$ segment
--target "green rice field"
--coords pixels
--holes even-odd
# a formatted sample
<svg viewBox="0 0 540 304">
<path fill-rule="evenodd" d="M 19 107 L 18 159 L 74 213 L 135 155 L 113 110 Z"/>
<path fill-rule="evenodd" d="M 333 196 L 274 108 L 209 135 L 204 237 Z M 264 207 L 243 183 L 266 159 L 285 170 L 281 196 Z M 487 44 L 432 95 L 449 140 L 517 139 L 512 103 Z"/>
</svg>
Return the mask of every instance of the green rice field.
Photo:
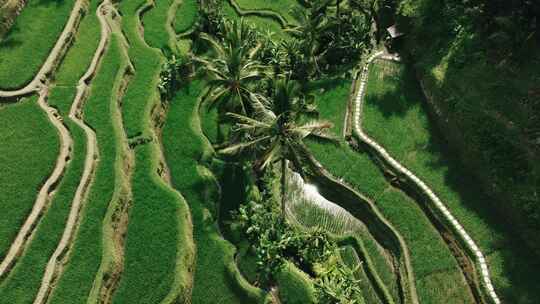
<svg viewBox="0 0 540 304">
<path fill-rule="evenodd" d="M 540 293 L 534 275 L 539 268 L 535 252 L 524 244 L 513 226 L 492 209 L 493 199 L 458 158 L 439 128 L 408 55 L 408 47 L 372 30 L 381 24 L 404 21 L 390 16 L 417 9 L 410 1 L 374 2 L 372 7 L 360 9 L 358 1 L 234 0 L 0 0 L 0 149 L 0 304 L 421 304 L 534 304 L 540 302 Z M 368 64 L 360 128 L 436 193 L 485 257 L 489 273 L 450 220 L 396 167 L 357 130 L 354 118 L 362 68 Z M 368 59 L 369 53 L 394 54 L 396 48 L 402 60 Z M 295 18 L 294 9 L 305 13 L 305 19 Z M 464 29 L 456 25 L 456 36 Z"/>
</svg>

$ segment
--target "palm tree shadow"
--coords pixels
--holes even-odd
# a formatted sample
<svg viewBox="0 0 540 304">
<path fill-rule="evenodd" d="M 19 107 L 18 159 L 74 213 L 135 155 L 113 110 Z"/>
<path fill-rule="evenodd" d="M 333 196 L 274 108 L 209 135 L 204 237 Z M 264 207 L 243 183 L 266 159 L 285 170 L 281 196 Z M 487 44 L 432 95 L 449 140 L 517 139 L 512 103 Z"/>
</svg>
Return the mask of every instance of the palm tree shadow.
<svg viewBox="0 0 540 304">
<path fill-rule="evenodd" d="M 538 299 L 540 295 L 540 290 L 533 287 L 532 272 L 528 269 L 540 269 L 540 264 L 531 252 L 521 244 L 518 236 L 520 231 L 514 231 L 504 216 L 497 212 L 493 207 L 494 198 L 484 191 L 481 183 L 472 172 L 469 172 L 460 159 L 458 152 L 451 147 L 439 128 L 416 79 L 413 72 L 409 71 L 407 77 L 409 84 L 400 84 L 407 101 L 401 103 L 398 111 L 388 110 L 387 115 L 395 115 L 401 113 L 410 106 L 420 103 L 422 112 L 428 113 L 426 126 L 429 136 L 426 144 L 416 148 L 428 151 L 432 157 L 424 162 L 429 169 L 435 171 L 444 170 L 444 183 L 452 192 L 456 193 L 463 206 L 477 216 L 481 221 L 485 222 L 493 233 L 490 237 L 494 240 L 492 247 L 496 252 L 493 258 L 497 260 L 504 274 L 503 279 L 508 281 L 514 288 L 499 288 L 498 292 L 504 297 L 510 294 L 509 299 L 522 299 L 524 303 L 532 303 L 530 299 Z M 484 254 L 489 257 L 491 253 L 484 250 Z M 514 287 L 519 286 L 519 290 Z"/>
<path fill-rule="evenodd" d="M 391 64 L 385 62 L 377 68 L 378 73 L 370 74 L 370 81 L 373 81 L 373 77 L 378 77 L 380 85 L 385 86 L 384 93 L 380 94 L 371 92 L 369 86 L 365 98 L 365 103 L 377 107 L 385 118 L 393 116 L 403 116 L 412 108 L 422 103 L 423 99 L 418 82 L 415 79 L 415 75 L 410 65 L 406 64 L 398 68 L 392 67 L 393 63 Z M 396 69 L 397 73 L 388 73 L 387 69 Z"/>
<path fill-rule="evenodd" d="M 423 165 L 427 167 L 428 171 L 443 172 L 444 186 L 457 196 L 457 200 L 472 215 L 489 227 L 490 248 L 481 248 L 488 260 L 493 260 L 489 266 L 495 270 L 493 273 L 502 272 L 502 275 L 494 275 L 498 294 L 504 299 L 513 300 L 519 299 L 518 303 L 537 303 L 533 299 L 540 299 L 540 291 L 533 287 L 532 269 L 540 269 L 540 264 L 533 254 L 519 242 L 519 231 L 515 231 L 501 214 L 496 212 L 493 207 L 495 198 L 483 190 L 482 185 L 472 172 L 468 171 L 458 156 L 458 151 L 452 149 L 434 120 L 435 115 L 427 115 L 427 140 L 419 140 L 414 147 L 414 151 L 427 151 L 430 156 L 423 160 Z M 417 80 L 413 68 L 409 65 L 405 65 L 397 74 L 385 73 L 384 67 L 377 73 L 372 73 L 369 77 L 380 77 L 386 89 L 377 95 L 374 87 L 372 93 L 368 90 L 366 97 L 366 104 L 375 108 L 386 118 L 406 115 L 408 111 L 415 107 L 421 107 L 421 112 L 432 114 Z M 452 199 L 444 194 L 440 193 L 443 199 Z"/>
<path fill-rule="evenodd" d="M 23 43 L 22 39 L 19 39 L 17 33 L 21 31 L 20 30 L 19 25 L 15 23 L 9 30 L 4 37 L 4 39 L 0 39 L 0 50 L 3 49 L 12 49 L 17 47 L 23 44 Z M 0 58 L 0 61 L 2 61 L 2 58 Z"/>
</svg>

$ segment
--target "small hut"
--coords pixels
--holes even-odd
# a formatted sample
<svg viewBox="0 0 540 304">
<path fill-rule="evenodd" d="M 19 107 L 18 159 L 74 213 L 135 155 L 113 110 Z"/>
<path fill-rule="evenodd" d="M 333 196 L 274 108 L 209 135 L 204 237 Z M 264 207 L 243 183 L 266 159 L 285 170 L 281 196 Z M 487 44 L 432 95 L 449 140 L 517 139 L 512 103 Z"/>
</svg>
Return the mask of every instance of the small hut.
<svg viewBox="0 0 540 304">
<path fill-rule="evenodd" d="M 396 24 L 393 25 L 387 28 L 387 31 L 392 39 L 394 39 L 403 36 L 404 34 L 399 31 Z"/>
</svg>

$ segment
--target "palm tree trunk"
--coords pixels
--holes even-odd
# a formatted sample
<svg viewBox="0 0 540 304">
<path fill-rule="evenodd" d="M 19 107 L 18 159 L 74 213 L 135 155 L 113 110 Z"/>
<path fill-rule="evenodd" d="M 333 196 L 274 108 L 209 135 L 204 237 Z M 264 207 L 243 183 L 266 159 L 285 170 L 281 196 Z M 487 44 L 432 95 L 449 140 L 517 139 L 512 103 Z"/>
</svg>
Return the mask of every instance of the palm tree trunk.
<svg viewBox="0 0 540 304">
<path fill-rule="evenodd" d="M 285 220 L 285 214 L 286 194 L 286 160 L 284 157 L 281 161 L 281 193 L 281 210 L 282 216 Z"/>
</svg>

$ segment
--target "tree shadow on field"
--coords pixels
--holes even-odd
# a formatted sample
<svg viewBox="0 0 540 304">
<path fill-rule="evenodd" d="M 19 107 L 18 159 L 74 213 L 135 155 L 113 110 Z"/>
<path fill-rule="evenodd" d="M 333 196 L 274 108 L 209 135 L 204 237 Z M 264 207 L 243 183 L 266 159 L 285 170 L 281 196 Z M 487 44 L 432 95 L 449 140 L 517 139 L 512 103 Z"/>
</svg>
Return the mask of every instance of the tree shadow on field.
<svg viewBox="0 0 540 304">
<path fill-rule="evenodd" d="M 459 158 L 458 151 L 452 149 L 439 128 L 432 114 L 413 71 L 408 64 L 395 75 L 383 75 L 381 80 L 388 83 L 392 88 L 379 95 L 374 94 L 366 96 L 366 102 L 378 108 L 385 118 L 393 116 L 403 116 L 413 107 L 421 107 L 421 111 L 427 115 L 427 122 L 420 127 L 426 128 L 427 138 L 419 140 L 414 149 L 418 151 L 426 151 L 429 157 L 416 161 L 419 167 L 425 166 L 426 170 L 421 178 L 425 179 L 429 178 L 430 172 L 443 172 L 444 184 L 450 191 L 456 194 L 458 202 L 472 214 L 489 227 L 490 248 L 482 248 L 483 253 L 494 260 L 490 265 L 492 274 L 501 272 L 502 276 L 494 276 L 501 280 L 495 280 L 497 292 L 502 297 L 503 302 L 524 304 L 537 303 L 540 298 L 540 291 L 532 285 L 537 281 L 532 278 L 535 272 L 531 269 L 540 269 L 540 265 L 535 255 L 519 242 L 519 231 L 514 231 L 504 217 L 494 209 L 495 199 L 485 192 L 480 181 L 475 177 L 474 172 L 468 171 Z M 444 201 L 448 199 L 443 188 L 438 188 L 444 191 L 439 194 Z M 476 235 L 472 234 L 473 240 Z"/>
<path fill-rule="evenodd" d="M 501 266 L 503 275 L 505 288 L 498 288 L 498 292 L 503 298 L 503 302 L 522 303 L 536 303 L 540 296 L 540 290 L 535 286 L 536 279 L 532 278 L 535 272 L 530 269 L 540 269 L 540 264 L 533 253 L 523 246 L 505 218 L 493 208 L 496 199 L 484 192 L 481 182 L 461 164 L 457 151 L 451 149 L 433 120 L 429 115 L 428 129 L 430 134 L 428 144 L 424 149 L 435 156 L 425 164 L 432 170 L 445 170 L 444 179 L 446 185 L 457 194 L 464 207 L 470 210 L 486 223 L 494 233 L 490 237 L 494 239 L 491 252 L 485 249 L 481 251 L 487 256 L 495 254 Z M 428 111 L 426 103 L 422 105 L 424 111 Z"/>
<path fill-rule="evenodd" d="M 23 44 L 22 40 L 17 38 L 17 34 L 21 31 L 17 23 L 16 23 L 11 26 L 11 27 L 8 32 L 4 35 L 3 39 L 0 39 L 0 53 L 2 49 L 12 49 L 17 47 Z M 0 63 L 4 60 L 9 60 L 9 58 L 6 58 L 0 57 Z"/>
<path fill-rule="evenodd" d="M 326 78 L 311 82 L 308 83 L 307 87 L 308 91 L 320 90 L 329 91 L 341 85 L 343 85 L 344 78 L 340 77 L 334 77 L 330 78 Z"/>
<path fill-rule="evenodd" d="M 414 77 L 414 72 L 408 64 L 398 67 L 394 67 L 395 63 L 382 62 L 379 60 L 374 63 L 380 65 L 376 67 L 378 73 L 371 75 L 369 81 L 373 81 L 375 77 L 385 88 L 383 93 L 370 93 L 370 89 L 368 86 L 365 103 L 376 106 L 385 118 L 393 116 L 403 116 L 413 107 L 421 103 L 423 99 L 419 86 Z M 391 86 L 391 90 L 386 88 Z"/>
</svg>

